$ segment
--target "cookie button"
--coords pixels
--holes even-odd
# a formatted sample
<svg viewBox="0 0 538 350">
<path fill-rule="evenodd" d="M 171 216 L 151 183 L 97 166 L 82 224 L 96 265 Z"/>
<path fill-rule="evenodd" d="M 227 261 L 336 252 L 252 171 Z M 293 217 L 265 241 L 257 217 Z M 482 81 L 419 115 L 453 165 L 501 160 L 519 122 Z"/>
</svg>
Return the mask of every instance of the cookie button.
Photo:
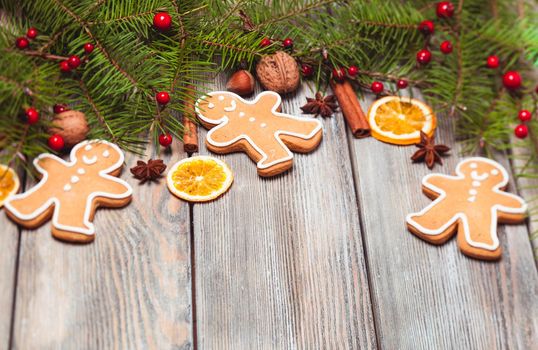
<svg viewBox="0 0 538 350">
<path fill-rule="evenodd" d="M 267 124 L 266 123 L 262 123 L 259 125 L 263 128 L 267 127 Z"/>
<path fill-rule="evenodd" d="M 69 184 L 65 184 L 67 185 L 64 185 L 63 190 L 67 192 L 71 190 L 72 188 L 73 187 Z"/>
<path fill-rule="evenodd" d="M 77 171 L 78 174 L 80 175 L 84 175 L 86 172 L 83 168 L 79 168 Z"/>
<path fill-rule="evenodd" d="M 254 117 L 250 117 L 249 120 L 250 122 L 254 122 L 255 120 L 255 118 Z"/>
</svg>

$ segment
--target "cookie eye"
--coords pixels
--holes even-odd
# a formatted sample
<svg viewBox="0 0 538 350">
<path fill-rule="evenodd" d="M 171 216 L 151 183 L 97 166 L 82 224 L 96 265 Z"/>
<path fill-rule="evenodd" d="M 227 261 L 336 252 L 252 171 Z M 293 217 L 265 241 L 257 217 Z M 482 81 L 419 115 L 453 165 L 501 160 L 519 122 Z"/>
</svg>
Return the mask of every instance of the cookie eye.
<svg viewBox="0 0 538 350">
<path fill-rule="evenodd" d="M 494 169 L 489 172 L 493 175 L 498 175 L 499 173 L 500 172 L 496 169 Z"/>
<path fill-rule="evenodd" d="M 224 95 L 223 97 L 222 95 L 218 97 L 219 102 L 220 101 L 223 101 L 224 99 Z"/>
<path fill-rule="evenodd" d="M 93 147 L 89 144 L 85 146 L 84 149 L 86 151 L 90 151 L 92 148 Z"/>
<path fill-rule="evenodd" d="M 474 163 L 474 162 L 470 164 L 470 168 L 472 169 L 476 169 L 477 167 L 477 163 Z"/>
<path fill-rule="evenodd" d="M 111 155 L 110 154 L 109 150 L 106 150 L 102 153 L 103 157 L 107 158 Z"/>
</svg>

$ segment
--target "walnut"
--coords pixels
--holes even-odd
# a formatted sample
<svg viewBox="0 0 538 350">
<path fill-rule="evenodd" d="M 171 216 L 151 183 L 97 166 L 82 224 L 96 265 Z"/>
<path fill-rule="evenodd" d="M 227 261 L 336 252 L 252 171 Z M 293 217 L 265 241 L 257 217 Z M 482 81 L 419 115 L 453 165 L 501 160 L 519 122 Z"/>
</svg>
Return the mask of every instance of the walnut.
<svg viewBox="0 0 538 350">
<path fill-rule="evenodd" d="M 74 110 L 69 110 L 55 115 L 53 121 L 53 126 L 49 130 L 49 134 L 59 134 L 64 140 L 66 148 L 70 148 L 82 141 L 85 140 L 89 129 L 85 115 L 81 112 Z"/>
<path fill-rule="evenodd" d="M 275 52 L 275 54 L 263 57 L 257 65 L 256 70 L 260 83 L 268 90 L 274 91 L 282 94 L 292 92 L 298 88 L 300 79 L 298 65 L 294 58 L 288 54 L 282 51 Z"/>
</svg>

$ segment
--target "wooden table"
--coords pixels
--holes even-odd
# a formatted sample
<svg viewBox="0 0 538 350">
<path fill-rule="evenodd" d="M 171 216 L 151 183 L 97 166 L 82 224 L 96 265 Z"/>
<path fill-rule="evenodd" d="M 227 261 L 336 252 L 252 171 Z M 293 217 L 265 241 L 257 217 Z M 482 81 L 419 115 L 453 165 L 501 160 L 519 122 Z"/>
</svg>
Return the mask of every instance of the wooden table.
<svg viewBox="0 0 538 350">
<path fill-rule="evenodd" d="M 439 247 L 422 242 L 407 231 L 403 217 L 431 202 L 421 193 L 420 180 L 429 170 L 422 164 L 413 166 L 409 159 L 415 148 L 390 146 L 372 138 L 357 140 L 349 133 L 340 113 L 323 120 L 325 138 L 313 154 L 296 155 L 294 170 L 276 178 L 262 179 L 256 173 L 255 165 L 244 153 L 222 156 L 236 175 L 230 192 L 212 203 L 191 205 L 170 195 L 164 183 L 139 185 L 127 170 L 140 158 L 130 154 L 122 177 L 134 186 L 134 200 L 123 210 L 98 210 L 95 221 L 98 237 L 90 245 L 71 245 L 51 239 L 49 224 L 35 231 L 22 230 L 0 215 L 0 348 L 39 349 L 340 349 L 530 349 L 538 345 L 538 276 L 526 225 L 499 227 L 504 258 L 494 263 L 471 260 L 460 253 L 454 239 Z M 305 86 L 294 96 L 284 99 L 283 111 L 299 114 L 306 97 L 314 94 Z M 438 139 L 442 142 L 455 145 L 449 120 L 442 118 Z M 187 156 L 177 144 L 171 152 L 156 155 L 170 165 Z M 436 171 L 451 173 L 458 160 L 457 144 L 451 156 Z M 145 157 L 156 157 L 155 150 L 150 147 Z M 364 101 L 365 110 L 371 101 L 371 97 Z M 202 145 L 201 154 L 209 153 Z"/>
</svg>

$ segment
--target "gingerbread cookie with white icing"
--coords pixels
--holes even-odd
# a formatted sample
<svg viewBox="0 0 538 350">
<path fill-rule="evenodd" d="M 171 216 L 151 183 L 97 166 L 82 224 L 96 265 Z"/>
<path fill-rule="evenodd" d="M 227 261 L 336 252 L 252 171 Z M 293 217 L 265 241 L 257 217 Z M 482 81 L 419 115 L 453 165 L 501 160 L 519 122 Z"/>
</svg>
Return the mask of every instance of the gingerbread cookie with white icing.
<svg viewBox="0 0 538 350">
<path fill-rule="evenodd" d="M 502 165 L 490 159 L 479 157 L 473 157 L 461 161 L 456 167 L 456 175 L 452 176 L 437 174 L 431 174 L 424 177 L 422 183 L 423 192 L 434 201 L 420 212 L 408 215 L 406 219 L 408 228 L 415 235 L 433 244 L 443 244 L 456 233 L 459 248 L 465 254 L 476 259 L 493 260 L 501 258 L 501 249 L 497 233 L 497 223 L 518 223 L 524 221 L 526 216 L 527 206 L 524 200 L 518 196 L 505 192 L 509 178 L 508 173 Z"/>
<path fill-rule="evenodd" d="M 97 207 L 122 207 L 130 202 L 132 194 L 132 188 L 124 181 L 118 178 L 124 161 L 124 154 L 116 145 L 102 140 L 93 140 L 79 143 L 71 150 L 69 162 L 50 154 L 42 154 L 34 160 L 34 165 L 41 176 L 40 182 L 29 190 L 23 193 L 11 197 L 5 204 L 6 213 L 14 221 L 27 228 L 36 228 L 52 218 L 52 235 L 58 239 L 72 242 L 83 243 L 94 241 L 95 229 L 93 223 L 94 214 Z"/>
<path fill-rule="evenodd" d="M 277 93 L 270 91 L 261 92 L 253 101 L 246 101 L 236 94 L 225 91 L 211 92 L 197 101 L 196 106 L 196 112 L 202 124 L 210 130 L 207 135 L 206 142 L 208 149 L 216 153 L 229 153 L 239 151 L 245 151 L 256 163 L 259 176 L 271 176 L 279 174 L 291 168 L 293 164 L 293 155 L 291 151 L 302 153 L 310 152 L 318 146 L 322 137 L 322 125 L 318 120 L 285 114 L 280 112 L 281 98 Z"/>
</svg>

